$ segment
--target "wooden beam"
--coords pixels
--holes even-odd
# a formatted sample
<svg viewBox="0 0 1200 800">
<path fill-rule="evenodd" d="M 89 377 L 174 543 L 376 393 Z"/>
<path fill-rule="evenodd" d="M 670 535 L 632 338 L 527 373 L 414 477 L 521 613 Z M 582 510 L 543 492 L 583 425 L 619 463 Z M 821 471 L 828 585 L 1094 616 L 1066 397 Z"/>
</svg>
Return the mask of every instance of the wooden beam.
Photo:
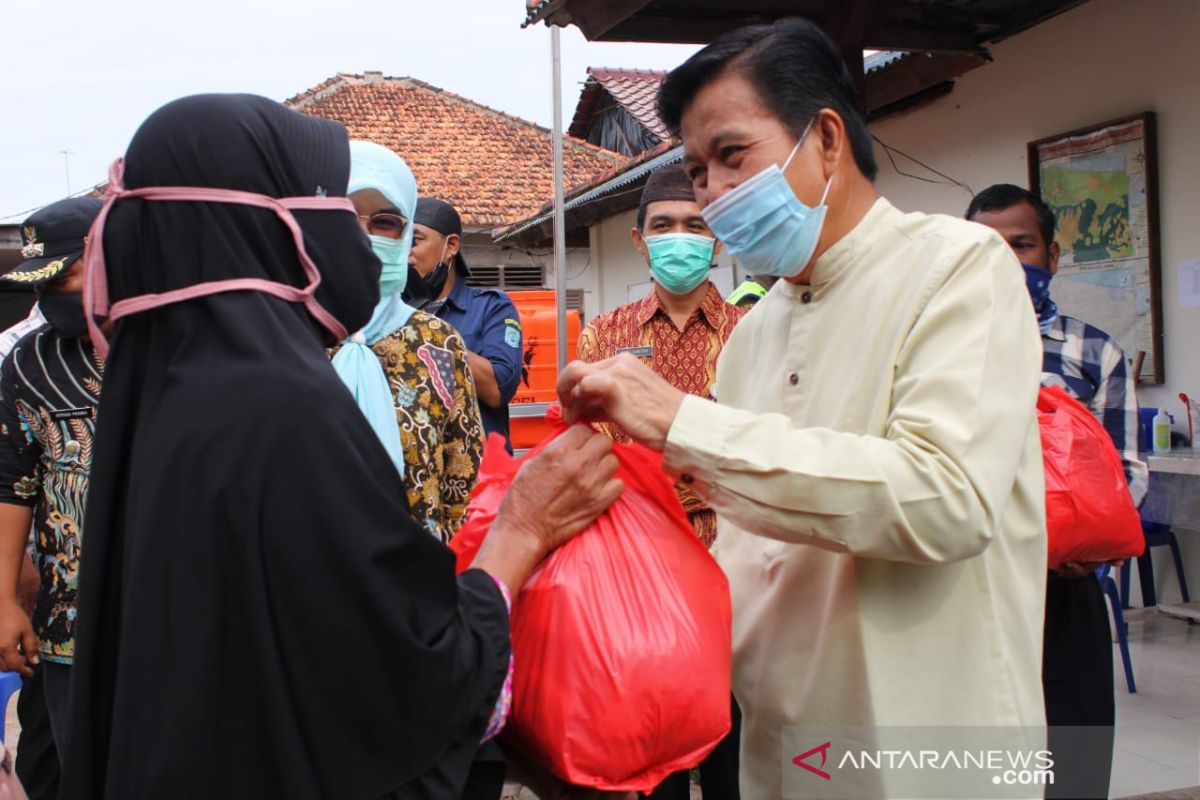
<svg viewBox="0 0 1200 800">
<path fill-rule="evenodd" d="M 905 97 L 896 102 L 871 110 L 868 115 L 868 123 L 872 124 L 887 117 L 908 112 L 928 104 L 951 93 L 954 87 L 954 80 L 949 80 L 923 90 L 916 94 Z"/>
<path fill-rule="evenodd" d="M 748 25 L 773 22 L 780 17 L 747 12 L 737 16 L 723 17 L 675 17 L 655 12 L 647 12 L 620 21 L 602 35 L 588 38 L 594 41 L 678 43 L 683 44 L 707 44 L 726 32 Z M 895 27 L 876 27 L 880 21 L 874 20 L 863 36 L 863 49 L 936 52 L 980 52 L 983 48 L 971 33 L 957 30 L 930 30 L 907 26 Z"/>
<path fill-rule="evenodd" d="M 768 23 L 785 16 L 803 16 L 833 32 L 835 18 L 845 18 L 852 12 L 856 0 L 556 0 L 554 13 L 547 20 L 561 24 L 577 23 L 589 40 L 691 43 L 706 44 L 724 32 L 749 24 Z M 977 52 L 985 44 L 1014 35 L 1081 4 L 1087 0 L 1030 0 L 1014 11 L 978 11 L 975 3 L 963 2 L 956 11 L 946 8 L 934 14 L 927 9 L 929 4 L 920 0 L 875 1 L 863 39 L 867 49 L 939 52 Z"/>
<path fill-rule="evenodd" d="M 649 6 L 612 21 L 605 19 L 604 32 L 593 37 L 585 28 L 585 35 L 592 40 L 706 44 L 722 34 L 746 25 L 769 23 L 786 16 L 803 16 L 822 26 L 840 45 L 851 32 L 861 30 L 864 49 L 939 52 L 978 52 L 981 48 L 975 27 L 965 23 L 939 26 L 919 26 L 906 21 L 896 21 L 887 4 L 872 0 L 864 3 L 859 0 L 827 0 L 823 10 L 804 8 L 793 1 L 786 5 L 751 1 L 741 4 L 701 3 L 687 9 L 669 7 L 660 2 L 651 5 L 640 0 L 621 0 Z M 568 0 L 573 19 L 579 24 L 581 9 L 588 4 L 588 0 Z M 595 2 L 606 14 L 610 11 L 608 2 Z"/>
<path fill-rule="evenodd" d="M 692 44 L 707 44 L 726 32 L 748 25 L 770 22 L 774 19 L 760 16 L 720 17 L 716 18 L 702 17 L 679 18 L 648 12 L 623 21 L 598 39 L 602 41 L 623 42 L 646 42 Z"/>
<path fill-rule="evenodd" d="M 875 0 L 851 0 L 834 4 L 830 11 L 827 31 L 838 47 L 855 83 L 860 106 L 865 114 L 865 80 L 863 58 L 864 36 L 868 26 L 875 14 Z"/>
<path fill-rule="evenodd" d="M 990 62 L 990 57 L 973 54 L 914 54 L 869 76 L 866 85 L 866 110 L 871 113 L 922 92 L 934 86 L 958 77 L 967 72 Z"/>
<path fill-rule="evenodd" d="M 605 0 L 599 3 L 592 0 L 566 0 L 565 7 L 573 23 L 579 27 L 589 41 L 599 40 L 620 23 L 644 10 L 652 0 Z"/>
<path fill-rule="evenodd" d="M 838 3 L 831 7 L 826 29 L 835 42 L 844 47 L 860 44 L 870 23 L 875 21 L 875 0 L 850 0 L 846 2 Z"/>
<path fill-rule="evenodd" d="M 885 25 L 877 27 L 873 25 L 865 31 L 863 43 L 866 49 L 905 51 L 938 52 L 959 52 L 978 53 L 985 51 L 973 30 L 957 29 L 939 29 L 900 25 Z"/>
</svg>

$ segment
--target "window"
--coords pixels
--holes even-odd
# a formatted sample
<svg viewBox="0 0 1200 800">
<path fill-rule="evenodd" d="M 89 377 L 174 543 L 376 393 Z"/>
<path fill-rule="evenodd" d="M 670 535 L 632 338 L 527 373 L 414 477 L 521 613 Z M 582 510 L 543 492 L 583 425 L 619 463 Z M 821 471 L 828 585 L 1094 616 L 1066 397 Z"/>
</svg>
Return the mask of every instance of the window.
<svg viewBox="0 0 1200 800">
<path fill-rule="evenodd" d="M 544 288 L 544 272 L 540 265 L 529 264 L 479 265 L 472 263 L 470 267 L 471 274 L 466 281 L 468 285 L 480 288 L 498 288 L 506 290 L 533 289 Z"/>
<path fill-rule="evenodd" d="M 529 264 L 479 265 L 472 263 L 470 267 L 471 275 L 465 280 L 468 285 L 479 288 L 497 288 L 507 291 L 540 290 L 551 289 L 545 285 L 545 276 L 542 266 Z M 584 311 L 584 289 L 568 289 L 566 301 L 568 310 L 577 310 L 582 318 Z"/>
</svg>

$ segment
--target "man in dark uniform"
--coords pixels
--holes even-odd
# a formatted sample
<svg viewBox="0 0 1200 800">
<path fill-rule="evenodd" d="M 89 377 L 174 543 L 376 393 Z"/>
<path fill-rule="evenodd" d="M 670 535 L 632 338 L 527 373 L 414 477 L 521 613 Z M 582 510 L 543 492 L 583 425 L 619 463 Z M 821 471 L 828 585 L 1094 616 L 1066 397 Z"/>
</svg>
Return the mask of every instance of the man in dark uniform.
<svg viewBox="0 0 1200 800">
<path fill-rule="evenodd" d="M 22 725 L 17 771 L 32 799 L 55 796 L 59 770 L 56 746 L 64 738 L 64 708 L 74 651 L 75 598 L 80 560 L 84 508 L 93 451 L 95 413 L 99 399 L 102 365 L 87 336 L 82 305 L 82 251 L 87 233 L 101 206 L 101 200 L 77 197 L 52 204 L 32 215 L 21 226 L 25 261 L 3 276 L 4 281 L 35 288 L 39 307 L 47 322 L 18 340 L 0 369 L 0 668 L 21 672 L 27 681 L 17 708 Z M 14 598 L 14 588 L 23 562 L 30 525 L 34 528 L 35 561 L 40 573 L 40 586 L 32 618 Z"/>
<path fill-rule="evenodd" d="M 500 289 L 480 289 L 468 286 L 464 281 L 471 274 L 462 253 L 462 224 L 459 214 L 450 204 L 437 198 L 418 198 L 414 219 L 414 237 L 409 263 L 420 279 L 419 286 L 410 285 L 405 298 L 420 309 L 444 319 L 456 328 L 465 342 L 472 376 L 476 385 L 485 433 L 501 433 L 507 441 L 509 435 L 509 403 L 517 390 L 521 375 L 522 335 L 518 313 L 510 298 Z"/>
<path fill-rule="evenodd" d="M 467 348 L 467 357 L 477 392 L 485 434 L 499 433 L 509 440 L 509 403 L 518 388 L 521 376 L 522 334 L 518 312 L 508 295 L 499 289 L 477 289 L 464 283 L 470 272 L 462 253 L 462 224 L 458 211 L 441 199 L 422 197 L 416 202 L 413 242 L 409 259 L 410 275 L 404 299 L 419 309 L 445 320 L 458 330 Z M 461 800 L 497 800 L 502 792 L 506 768 L 504 758 L 495 742 L 488 742 L 482 746 L 472 766 Z"/>
</svg>

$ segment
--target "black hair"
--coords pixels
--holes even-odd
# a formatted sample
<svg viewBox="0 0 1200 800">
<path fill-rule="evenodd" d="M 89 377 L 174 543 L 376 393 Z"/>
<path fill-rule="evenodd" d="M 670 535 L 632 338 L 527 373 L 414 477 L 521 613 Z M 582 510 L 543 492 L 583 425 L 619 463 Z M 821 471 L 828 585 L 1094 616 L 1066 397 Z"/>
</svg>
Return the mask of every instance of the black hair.
<svg viewBox="0 0 1200 800">
<path fill-rule="evenodd" d="M 966 212 L 965 218 L 972 221 L 979 213 L 1002 211 L 1022 203 L 1030 205 L 1035 211 L 1044 243 L 1048 248 L 1055 240 L 1056 216 L 1041 198 L 1024 188 L 1013 184 L 996 184 L 986 188 L 973 197 Z"/>
<path fill-rule="evenodd" d="M 838 113 L 844 122 L 857 168 L 869 180 L 874 180 L 878 171 L 871 137 L 853 78 L 835 45 L 819 27 L 804 18 L 787 18 L 771 24 L 747 26 L 722 35 L 670 73 L 663 83 L 659 95 L 659 115 L 669 129 L 678 136 L 683 114 L 698 92 L 728 69 L 743 70 L 766 107 L 798 137 L 820 110 L 828 108 Z"/>
</svg>

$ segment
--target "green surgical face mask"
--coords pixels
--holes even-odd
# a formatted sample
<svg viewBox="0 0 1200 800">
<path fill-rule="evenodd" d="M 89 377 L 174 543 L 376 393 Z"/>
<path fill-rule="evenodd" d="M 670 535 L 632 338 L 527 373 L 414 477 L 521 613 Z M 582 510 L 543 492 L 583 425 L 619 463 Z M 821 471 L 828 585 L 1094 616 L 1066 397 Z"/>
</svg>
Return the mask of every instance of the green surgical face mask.
<svg viewBox="0 0 1200 800">
<path fill-rule="evenodd" d="M 381 297 L 387 297 L 395 293 L 403 291 L 406 286 L 408 274 L 408 259 L 410 248 L 410 238 L 393 239 L 374 235 L 369 235 L 373 251 L 382 263 L 380 282 Z"/>
<path fill-rule="evenodd" d="M 712 262 L 716 239 L 697 234 L 677 233 L 643 237 L 648 249 L 651 273 L 655 281 L 672 294 L 682 295 L 692 291 L 705 280 Z"/>
</svg>

